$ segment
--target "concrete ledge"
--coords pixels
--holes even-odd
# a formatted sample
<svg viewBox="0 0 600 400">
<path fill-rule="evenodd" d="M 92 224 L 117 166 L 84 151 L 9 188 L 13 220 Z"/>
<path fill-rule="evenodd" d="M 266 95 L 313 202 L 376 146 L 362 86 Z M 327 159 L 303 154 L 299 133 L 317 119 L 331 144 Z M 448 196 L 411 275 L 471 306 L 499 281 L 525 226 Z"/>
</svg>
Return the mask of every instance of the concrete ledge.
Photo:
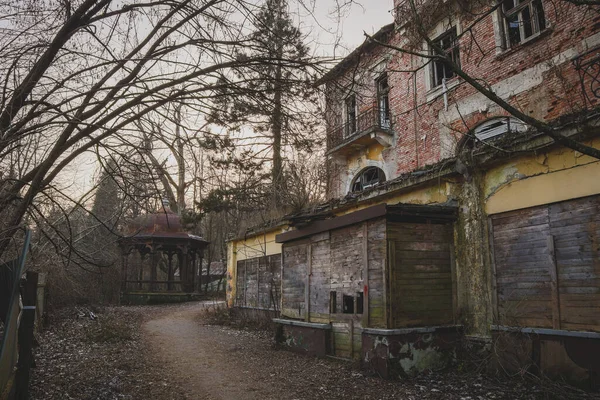
<svg viewBox="0 0 600 400">
<path fill-rule="evenodd" d="M 553 380 L 563 380 L 573 385 L 589 390 L 597 390 L 600 386 L 600 333 L 588 331 L 573 331 L 547 328 L 519 327 L 496 325 L 492 325 L 491 330 L 493 342 L 493 356 L 492 365 L 499 370 L 517 373 L 531 367 L 534 373 L 542 374 Z"/>
<path fill-rule="evenodd" d="M 443 326 L 431 326 L 397 329 L 381 329 L 365 328 L 362 332 L 362 364 L 364 368 L 374 371 L 383 378 L 393 378 L 417 375 L 425 371 L 446 368 L 455 361 L 457 351 L 460 347 L 462 339 L 462 325 L 445 325 Z"/>
<path fill-rule="evenodd" d="M 409 334 L 420 333 L 430 333 L 442 331 L 453 330 L 457 330 L 462 329 L 462 325 L 449 325 L 445 326 L 418 327 L 411 328 L 393 329 L 364 328 L 362 330 L 363 334 L 375 335 L 380 336 L 392 336 Z"/>
<path fill-rule="evenodd" d="M 292 351 L 318 357 L 324 357 L 330 354 L 331 330 L 331 324 L 313 323 L 284 319 L 274 318 L 273 321 L 277 327 L 276 332 L 276 342 L 280 345 Z"/>
<path fill-rule="evenodd" d="M 529 334 L 533 334 L 551 336 L 576 337 L 577 338 L 600 339 L 600 333 L 595 332 L 583 331 L 572 331 L 543 328 L 515 327 L 498 325 L 491 325 L 491 331 L 498 331 L 516 333 Z"/>
<path fill-rule="evenodd" d="M 329 324 L 317 323 L 313 323 L 301 321 L 282 319 L 276 318 L 272 321 L 277 324 L 288 325 L 292 326 L 309 328 L 331 330 L 331 325 Z"/>
</svg>

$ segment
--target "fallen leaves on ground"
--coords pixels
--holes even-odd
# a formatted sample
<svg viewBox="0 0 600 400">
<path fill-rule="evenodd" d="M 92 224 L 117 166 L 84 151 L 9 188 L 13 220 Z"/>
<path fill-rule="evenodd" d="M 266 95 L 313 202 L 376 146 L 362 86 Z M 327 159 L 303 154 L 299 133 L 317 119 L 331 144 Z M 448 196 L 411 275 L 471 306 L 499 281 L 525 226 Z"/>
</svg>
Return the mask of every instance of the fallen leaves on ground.
<svg viewBox="0 0 600 400">
<path fill-rule="evenodd" d="M 182 365 L 192 365 L 198 354 L 181 352 L 176 353 L 177 363 L 159 355 L 156 348 L 151 348 L 142 328 L 144 322 L 173 314 L 193 316 L 192 332 L 183 332 L 179 339 L 192 337 L 208 347 L 203 356 L 214 359 L 205 360 L 212 374 L 222 374 L 230 385 L 237 379 L 249 386 L 243 388 L 248 395 L 261 393 L 262 399 L 397 399 L 410 400 L 433 399 L 479 400 L 524 399 L 599 399 L 596 395 L 570 388 L 522 379 L 500 380 L 479 374 L 460 373 L 455 371 L 433 372 L 411 379 L 387 381 L 360 370 L 356 364 L 332 359 L 316 359 L 284 350 L 276 346 L 271 333 L 227 326 L 212 325 L 206 320 L 198 319 L 198 302 L 179 305 L 136 307 L 116 307 L 93 310 L 95 320 L 75 309 L 63 309 L 55 315 L 49 328 L 39 336 L 40 346 L 35 350 L 37 366 L 33 373 L 31 387 L 31 400 L 71 399 L 94 400 L 131 399 L 183 399 L 227 398 L 227 389 L 219 388 L 220 396 L 215 396 L 208 390 L 204 393 L 192 392 L 189 379 L 194 379 L 206 388 L 210 387 L 210 374 L 200 368 L 180 371 Z"/>
</svg>

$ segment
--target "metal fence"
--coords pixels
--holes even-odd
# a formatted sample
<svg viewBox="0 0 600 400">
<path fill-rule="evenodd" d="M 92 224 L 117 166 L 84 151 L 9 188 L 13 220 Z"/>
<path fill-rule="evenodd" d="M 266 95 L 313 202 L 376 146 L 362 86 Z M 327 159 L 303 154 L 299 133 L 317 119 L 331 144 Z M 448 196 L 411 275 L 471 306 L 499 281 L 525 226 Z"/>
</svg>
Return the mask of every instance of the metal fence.
<svg viewBox="0 0 600 400">
<path fill-rule="evenodd" d="M 328 140 L 328 151 L 347 141 L 351 141 L 354 137 L 358 137 L 364 132 L 375 129 L 380 129 L 388 132 L 391 128 L 390 118 L 389 113 L 381 110 L 377 107 L 373 107 L 362 112 L 353 120 L 348 121 L 343 124 L 330 129 L 327 136 Z"/>
</svg>

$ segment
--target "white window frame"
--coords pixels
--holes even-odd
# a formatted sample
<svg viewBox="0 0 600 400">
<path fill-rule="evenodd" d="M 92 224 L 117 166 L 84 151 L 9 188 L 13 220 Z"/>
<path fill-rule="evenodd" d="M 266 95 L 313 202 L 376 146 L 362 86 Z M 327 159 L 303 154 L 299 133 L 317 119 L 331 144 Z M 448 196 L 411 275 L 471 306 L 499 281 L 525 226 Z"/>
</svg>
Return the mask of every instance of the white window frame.
<svg viewBox="0 0 600 400">
<path fill-rule="evenodd" d="M 424 70 L 424 76 L 426 91 L 427 91 L 426 98 L 427 102 L 433 101 L 444 93 L 452 89 L 458 85 L 459 79 L 452 78 L 446 83 L 446 87 L 444 89 L 444 85 L 433 86 L 432 73 L 433 63 L 428 59 L 424 60 L 427 64 Z M 437 24 L 435 28 L 429 32 L 429 38 L 438 38 L 451 29 L 456 29 L 456 35 L 460 37 L 462 30 L 459 17 L 454 16 L 453 17 L 447 18 Z M 431 50 L 427 42 L 423 41 L 423 54 L 429 54 Z"/>
<path fill-rule="evenodd" d="M 358 101 L 356 93 L 350 92 L 344 99 L 344 126 L 343 137 L 346 138 L 351 136 L 357 133 L 358 129 Z M 353 98 L 354 104 L 354 129 L 351 133 L 349 130 L 350 124 L 350 118 L 348 104 Z"/>
<path fill-rule="evenodd" d="M 524 132 L 528 130 L 528 126 L 523 122 L 517 118 L 506 116 L 508 117 L 495 117 L 485 121 L 473 129 L 473 134 L 478 141 L 484 141 L 489 140 L 510 132 Z"/>
<path fill-rule="evenodd" d="M 509 10 L 505 10 L 503 4 L 500 4 L 494 15 L 494 22 L 496 34 L 496 44 L 499 50 L 498 52 L 502 52 L 517 47 L 538 37 L 551 26 L 547 19 L 543 0 L 514 0 L 518 5 Z M 512 44 L 510 40 L 509 23 L 508 18 L 517 14 L 519 26 L 520 40 L 518 43 Z M 531 27 L 533 33 L 529 36 L 525 38 L 525 24 L 522 23 L 523 17 L 523 11 L 528 8 L 532 21 Z M 543 15 L 544 26 L 540 28 L 540 20 L 539 16 L 535 11 L 534 2 L 539 2 Z M 505 13 L 509 11 L 508 15 Z"/>
</svg>

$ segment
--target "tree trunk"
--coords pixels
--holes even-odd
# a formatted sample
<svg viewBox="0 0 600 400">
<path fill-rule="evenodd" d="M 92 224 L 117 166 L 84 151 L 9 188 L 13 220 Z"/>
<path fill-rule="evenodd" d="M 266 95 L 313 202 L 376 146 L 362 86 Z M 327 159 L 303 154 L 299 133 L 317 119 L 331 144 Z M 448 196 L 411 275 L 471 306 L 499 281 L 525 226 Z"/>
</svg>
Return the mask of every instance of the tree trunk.
<svg viewBox="0 0 600 400">
<path fill-rule="evenodd" d="M 273 196 L 276 208 L 280 206 L 280 191 L 282 187 L 283 169 L 281 152 L 282 136 L 283 112 L 282 113 L 283 69 L 282 63 L 283 51 L 283 44 L 280 39 L 278 42 L 276 54 L 277 65 L 275 73 L 273 109 L 271 117 L 271 128 L 273 139 L 273 161 L 272 170 Z M 279 2 L 278 19 L 276 22 L 277 36 L 281 37 L 280 30 L 282 15 L 282 4 Z"/>
</svg>

